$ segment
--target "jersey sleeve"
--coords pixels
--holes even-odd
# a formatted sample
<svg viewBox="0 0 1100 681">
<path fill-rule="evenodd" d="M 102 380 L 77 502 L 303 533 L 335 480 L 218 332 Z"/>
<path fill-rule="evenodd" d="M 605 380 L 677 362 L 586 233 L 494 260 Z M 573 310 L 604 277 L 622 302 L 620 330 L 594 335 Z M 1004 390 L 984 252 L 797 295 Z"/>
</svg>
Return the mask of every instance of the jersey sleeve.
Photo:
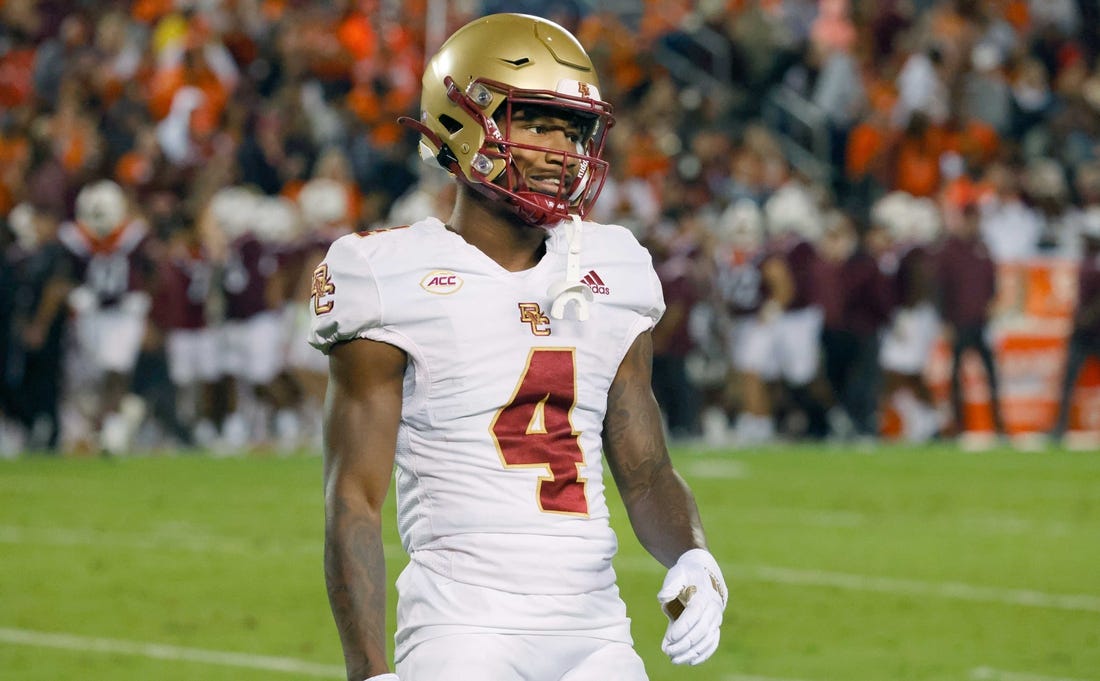
<svg viewBox="0 0 1100 681">
<path fill-rule="evenodd" d="M 592 246 L 592 251 L 601 254 L 587 266 L 608 275 L 607 286 L 611 289 L 608 304 L 629 312 L 631 321 L 623 340 L 625 344 L 621 349 L 623 354 L 639 335 L 653 329 L 664 314 L 666 307 L 662 284 L 654 267 L 651 254 L 627 228 L 617 225 L 600 225 L 585 243 Z M 609 272 L 602 271 L 607 265 Z"/>
<path fill-rule="evenodd" d="M 650 321 L 649 329 L 654 328 L 665 312 L 666 306 L 663 293 L 663 287 L 653 265 L 651 257 L 646 250 L 646 273 L 650 288 L 649 301 L 639 309 L 640 314 Z"/>
<path fill-rule="evenodd" d="M 380 329 L 382 324 L 382 308 L 378 285 L 366 254 L 357 248 L 361 243 L 354 234 L 335 241 L 321 264 L 314 270 L 309 305 L 311 321 L 308 342 L 326 355 L 338 343 L 358 338 L 369 338 L 372 331 Z"/>
<path fill-rule="evenodd" d="M 652 329 L 662 317 L 666 309 L 663 286 L 654 266 L 652 256 L 648 249 L 644 247 L 630 231 L 619 225 L 608 226 L 608 232 L 613 241 L 610 245 L 611 252 L 618 253 L 625 259 L 629 270 L 636 274 L 627 297 L 627 304 L 640 318 L 642 326 L 638 332 Z"/>
</svg>

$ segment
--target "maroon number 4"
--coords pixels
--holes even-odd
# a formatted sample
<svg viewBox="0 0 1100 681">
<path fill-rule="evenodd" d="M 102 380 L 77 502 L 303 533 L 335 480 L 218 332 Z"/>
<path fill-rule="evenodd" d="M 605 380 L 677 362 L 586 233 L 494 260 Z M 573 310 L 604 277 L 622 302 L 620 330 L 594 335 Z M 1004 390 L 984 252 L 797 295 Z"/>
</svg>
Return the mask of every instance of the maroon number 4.
<svg viewBox="0 0 1100 681">
<path fill-rule="evenodd" d="M 509 402 L 497 412 L 490 427 L 491 432 L 504 465 L 509 468 L 544 467 L 550 474 L 539 478 L 536 501 L 543 512 L 587 515 L 588 511 L 584 480 L 578 472 L 584 463 L 584 455 L 579 442 L 579 433 L 572 428 L 571 415 L 576 403 L 576 381 L 575 350 L 571 348 L 532 348 L 526 367 Z"/>
</svg>

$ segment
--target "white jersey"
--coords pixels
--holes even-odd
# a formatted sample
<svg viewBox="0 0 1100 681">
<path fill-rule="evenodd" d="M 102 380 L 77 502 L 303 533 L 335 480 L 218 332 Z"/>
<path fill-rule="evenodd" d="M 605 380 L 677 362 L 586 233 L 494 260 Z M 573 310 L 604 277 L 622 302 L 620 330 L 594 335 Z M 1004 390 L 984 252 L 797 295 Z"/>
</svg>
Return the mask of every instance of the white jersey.
<svg viewBox="0 0 1100 681">
<path fill-rule="evenodd" d="M 577 594 L 607 587 L 615 581 L 610 561 L 617 547 L 604 494 L 601 436 L 609 387 L 627 350 L 639 334 L 652 328 L 664 310 L 661 288 L 648 253 L 625 228 L 583 222 L 582 279 L 594 292 L 587 321 L 578 321 L 571 306 L 563 320 L 550 318 L 550 288 L 565 276 L 567 243 L 564 227 L 549 231 L 546 256 L 532 269 L 510 273 L 433 217 L 408 227 L 346 236 L 335 242 L 314 275 L 311 344 L 326 353 L 337 342 L 363 338 L 389 343 L 405 351 L 409 357 L 396 455 L 398 526 L 403 545 L 413 560 L 452 580 L 516 593 Z"/>
</svg>

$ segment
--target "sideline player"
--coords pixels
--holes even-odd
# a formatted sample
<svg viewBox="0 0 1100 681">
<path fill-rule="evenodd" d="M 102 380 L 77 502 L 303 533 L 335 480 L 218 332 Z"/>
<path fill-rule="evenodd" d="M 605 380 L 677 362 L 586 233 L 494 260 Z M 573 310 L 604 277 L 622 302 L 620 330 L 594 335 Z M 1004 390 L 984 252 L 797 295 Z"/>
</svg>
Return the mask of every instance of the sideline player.
<svg viewBox="0 0 1100 681">
<path fill-rule="evenodd" d="M 899 303 L 883 337 L 879 358 L 883 372 L 882 407 L 891 406 L 901 419 L 901 436 L 909 442 L 925 442 L 936 436 L 943 425 L 932 391 L 925 376 L 941 326 L 940 318 L 935 306 L 935 282 L 934 271 L 935 245 L 942 232 L 941 218 L 935 205 L 927 199 L 919 199 L 900 192 L 892 192 L 879 200 L 872 212 L 876 227 L 882 227 L 892 242 L 889 259 L 896 264 L 892 276 L 895 300 Z"/>
<path fill-rule="evenodd" d="M 769 371 L 775 317 L 793 287 L 785 262 L 769 253 L 766 248 L 766 235 L 762 212 L 753 200 L 745 198 L 740 200 L 726 211 L 720 223 L 723 228 L 719 233 L 719 252 L 723 254 L 718 268 L 717 287 L 731 321 L 727 341 L 728 355 L 732 359 L 733 371 L 729 383 L 741 389 L 741 402 L 734 433 L 737 444 L 742 446 L 764 444 L 771 441 L 775 436 L 773 406 L 768 383 L 778 377 Z"/>
<path fill-rule="evenodd" d="M 406 121 L 421 133 L 424 157 L 442 163 L 461 183 L 449 223 L 430 217 L 406 227 L 345 236 L 335 243 L 314 275 L 312 343 L 330 356 L 330 381 L 325 417 L 326 577 L 330 601 L 343 646 L 349 680 L 437 679 L 644 680 L 647 674 L 634 648 L 611 562 L 618 543 L 608 521 L 602 468 L 606 459 L 640 543 L 669 570 L 657 598 L 673 614 L 662 647 L 675 664 L 700 664 L 716 650 L 727 593 L 719 566 L 707 548 L 694 497 L 671 465 L 651 384 L 652 329 L 665 307 L 649 255 L 626 229 L 584 221 L 608 171 L 601 154 L 612 119 L 589 58 L 575 38 L 554 23 L 526 15 L 502 14 L 475 19 L 448 39 L 428 64 L 423 80 L 421 122 Z M 411 561 L 397 580 L 396 675 L 386 660 L 386 585 L 381 526 L 382 507 L 395 465 L 399 531 Z M 604 283 L 598 292 L 583 282 L 590 278 Z"/>
<path fill-rule="evenodd" d="M 287 370 L 300 394 L 296 401 L 304 423 L 319 423 L 328 377 L 328 360 L 308 344 L 307 339 L 312 320 L 311 310 L 301 302 L 308 299 L 314 283 L 313 267 L 324 258 L 330 246 L 340 237 L 354 231 L 354 217 L 347 184 L 327 177 L 314 177 L 302 187 L 297 198 L 305 233 L 296 242 L 290 264 L 284 267 L 288 281 L 287 288 L 288 293 L 284 307 L 291 340 L 287 352 Z M 314 439 L 320 444 L 320 431 L 314 431 L 306 441 Z M 279 415 L 286 419 L 287 413 Z M 296 419 L 298 412 L 292 412 Z"/>
<path fill-rule="evenodd" d="M 208 444 L 212 436 L 202 431 L 209 429 L 218 417 L 213 396 L 222 374 L 219 329 L 211 323 L 208 314 L 214 279 L 214 263 L 196 225 L 190 224 L 179 229 L 170 236 L 159 264 L 160 276 L 154 297 L 151 318 L 163 331 L 169 378 L 175 389 L 175 406 L 169 417 L 179 439 L 186 445 L 197 439 Z"/>
<path fill-rule="evenodd" d="M 817 291 L 815 278 L 819 265 L 818 243 L 822 233 L 822 214 L 810 189 L 800 181 L 790 180 L 770 197 L 763 207 L 768 238 L 761 272 L 768 295 L 757 316 L 758 324 L 744 334 L 741 365 L 773 385 L 785 404 L 772 404 L 781 422 L 790 422 L 781 414 L 792 411 L 805 414 L 805 433 L 819 439 L 829 432 L 827 413 L 835 400 L 822 372 L 820 347 L 824 316 Z M 765 441 L 771 434 L 764 419 L 757 414 L 754 435 Z M 802 429 L 786 427 L 787 432 Z"/>
<path fill-rule="evenodd" d="M 99 434 L 98 449 L 109 454 L 122 454 L 127 451 L 145 415 L 144 400 L 131 392 L 132 377 L 145 335 L 151 298 L 149 290 L 153 267 L 148 251 L 150 240 L 147 223 L 134 213 L 122 188 L 112 180 L 104 179 L 86 184 L 77 195 L 75 220 L 62 224 L 58 238 L 68 252 L 74 288 L 67 299 L 74 312 L 82 368 L 89 373 L 87 391 L 96 405 L 91 419 L 93 431 Z"/>
<path fill-rule="evenodd" d="M 277 298 L 279 268 L 278 255 L 284 243 L 297 232 L 297 208 L 288 199 L 258 195 L 243 187 L 231 187 L 222 190 L 211 199 L 210 210 L 215 225 L 223 230 L 223 238 L 228 245 L 221 282 L 225 305 L 222 328 L 223 392 L 229 404 L 222 426 L 219 446 L 227 453 L 238 453 L 254 441 L 263 441 L 268 433 L 267 417 L 284 404 L 276 381 L 285 365 L 285 338 L 281 302 Z"/>
</svg>

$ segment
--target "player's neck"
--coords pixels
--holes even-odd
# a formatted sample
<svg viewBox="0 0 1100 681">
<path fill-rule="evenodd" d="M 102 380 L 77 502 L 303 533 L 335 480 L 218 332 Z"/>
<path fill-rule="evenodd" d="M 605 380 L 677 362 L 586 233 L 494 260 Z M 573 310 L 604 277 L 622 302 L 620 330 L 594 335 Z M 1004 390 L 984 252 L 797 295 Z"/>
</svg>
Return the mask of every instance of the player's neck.
<svg viewBox="0 0 1100 681">
<path fill-rule="evenodd" d="M 522 271 L 535 266 L 545 253 L 546 233 L 543 229 L 526 224 L 500 203 L 482 197 L 471 191 L 460 191 L 453 212 L 447 224 L 448 229 L 460 235 L 471 245 L 477 248 L 508 271 Z"/>
</svg>

